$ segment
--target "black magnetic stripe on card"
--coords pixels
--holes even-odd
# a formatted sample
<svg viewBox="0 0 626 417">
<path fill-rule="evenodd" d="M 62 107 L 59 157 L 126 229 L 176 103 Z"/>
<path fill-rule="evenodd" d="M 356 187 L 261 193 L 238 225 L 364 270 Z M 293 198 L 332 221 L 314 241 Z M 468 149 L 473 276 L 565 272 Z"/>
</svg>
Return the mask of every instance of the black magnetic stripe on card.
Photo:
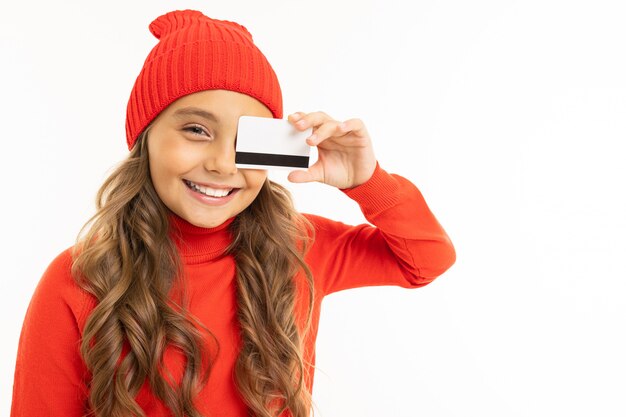
<svg viewBox="0 0 626 417">
<path fill-rule="evenodd" d="M 291 167 L 304 168 L 308 168 L 309 160 L 309 156 L 301 156 L 277 154 L 254 153 L 246 152 L 236 152 L 236 158 L 235 162 L 241 164 L 247 164 Z"/>
</svg>

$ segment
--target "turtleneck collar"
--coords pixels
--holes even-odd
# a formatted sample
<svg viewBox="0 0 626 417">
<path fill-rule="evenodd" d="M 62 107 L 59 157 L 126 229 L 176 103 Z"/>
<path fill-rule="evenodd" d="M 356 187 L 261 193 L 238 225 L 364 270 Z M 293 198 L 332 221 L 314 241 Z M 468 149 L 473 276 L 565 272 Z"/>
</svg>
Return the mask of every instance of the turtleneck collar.
<svg viewBox="0 0 626 417">
<path fill-rule="evenodd" d="M 184 262 L 188 264 L 195 264 L 205 262 L 219 257 L 230 243 L 232 238 L 228 226 L 234 221 L 235 217 L 230 218 L 220 225 L 212 228 L 207 228 L 194 225 L 176 214 L 170 211 L 169 215 L 170 225 L 170 235 L 175 243 Z"/>
</svg>

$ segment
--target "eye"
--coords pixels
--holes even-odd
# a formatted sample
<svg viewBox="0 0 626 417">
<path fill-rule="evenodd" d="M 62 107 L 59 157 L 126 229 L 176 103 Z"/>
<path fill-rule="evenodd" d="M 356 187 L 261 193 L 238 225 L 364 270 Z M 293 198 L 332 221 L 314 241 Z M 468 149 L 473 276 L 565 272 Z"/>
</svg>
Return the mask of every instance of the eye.
<svg viewBox="0 0 626 417">
<path fill-rule="evenodd" d="M 206 136 L 210 136 L 208 133 L 202 126 L 198 125 L 193 125 L 183 128 L 183 130 L 191 133 L 192 135 L 197 136 L 203 136 L 203 134 L 206 134 Z"/>
</svg>

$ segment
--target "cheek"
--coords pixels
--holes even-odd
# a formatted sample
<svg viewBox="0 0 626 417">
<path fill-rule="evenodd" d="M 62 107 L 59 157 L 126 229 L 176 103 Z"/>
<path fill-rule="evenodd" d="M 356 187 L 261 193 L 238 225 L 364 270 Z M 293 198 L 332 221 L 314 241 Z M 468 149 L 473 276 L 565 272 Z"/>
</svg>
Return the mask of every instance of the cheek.
<svg viewBox="0 0 626 417">
<path fill-rule="evenodd" d="M 248 188 L 257 192 L 261 189 L 267 177 L 267 172 L 259 170 L 247 170 L 244 175 L 246 180 L 246 184 Z"/>
<path fill-rule="evenodd" d="M 180 176 L 192 169 L 198 162 L 198 153 L 187 147 L 177 144 L 173 141 L 164 141 L 162 146 L 156 147 L 150 156 L 150 167 L 153 178 L 163 181 L 170 179 L 174 176 Z"/>
</svg>

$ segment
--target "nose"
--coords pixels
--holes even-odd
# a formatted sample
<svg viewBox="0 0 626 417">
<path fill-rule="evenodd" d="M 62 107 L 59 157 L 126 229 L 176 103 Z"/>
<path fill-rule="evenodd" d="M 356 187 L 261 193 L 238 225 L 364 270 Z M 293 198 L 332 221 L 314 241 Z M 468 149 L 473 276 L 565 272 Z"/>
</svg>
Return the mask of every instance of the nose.
<svg viewBox="0 0 626 417">
<path fill-rule="evenodd" d="M 224 141 L 221 143 L 215 143 L 215 146 L 211 147 L 210 153 L 205 160 L 205 168 L 209 171 L 223 175 L 232 175 L 238 172 L 235 163 L 235 144 L 231 141 Z"/>
</svg>

